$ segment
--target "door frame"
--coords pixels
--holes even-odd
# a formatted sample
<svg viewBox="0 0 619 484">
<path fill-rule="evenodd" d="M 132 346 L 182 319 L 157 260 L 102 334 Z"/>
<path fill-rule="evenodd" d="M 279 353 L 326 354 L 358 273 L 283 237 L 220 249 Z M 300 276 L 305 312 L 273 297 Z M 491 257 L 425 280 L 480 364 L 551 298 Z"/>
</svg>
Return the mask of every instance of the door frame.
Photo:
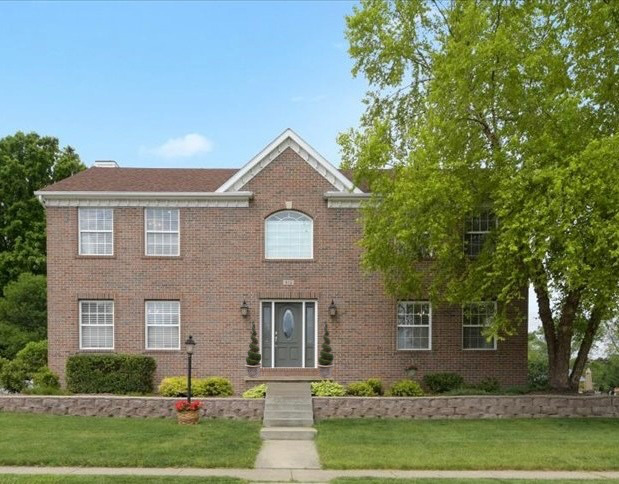
<svg viewBox="0 0 619 484">
<path fill-rule="evenodd" d="M 260 315 L 260 325 L 259 338 L 260 352 L 262 352 L 262 338 L 263 316 L 262 308 L 264 303 L 271 303 L 271 367 L 261 367 L 265 368 L 317 368 L 318 350 L 318 301 L 314 299 L 264 299 L 260 301 L 259 309 Z M 275 364 L 275 303 L 302 303 L 302 367 L 276 367 Z M 314 303 L 314 366 L 307 367 L 305 363 L 306 359 L 306 303 Z"/>
</svg>

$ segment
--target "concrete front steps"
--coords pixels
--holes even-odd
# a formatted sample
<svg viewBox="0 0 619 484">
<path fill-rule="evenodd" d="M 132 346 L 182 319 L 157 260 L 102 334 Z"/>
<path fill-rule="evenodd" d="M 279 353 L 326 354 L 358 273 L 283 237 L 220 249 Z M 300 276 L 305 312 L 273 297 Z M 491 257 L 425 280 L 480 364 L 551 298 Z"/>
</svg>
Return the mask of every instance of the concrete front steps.
<svg viewBox="0 0 619 484">
<path fill-rule="evenodd" d="M 265 440 L 312 440 L 316 434 L 316 430 L 312 428 L 314 423 L 311 393 L 309 382 L 270 382 L 268 386 L 264 409 L 263 426 L 261 437 Z"/>
<path fill-rule="evenodd" d="M 263 427 L 261 430 L 261 438 L 264 440 L 314 440 L 317 431 L 313 428 L 307 427 Z"/>
</svg>

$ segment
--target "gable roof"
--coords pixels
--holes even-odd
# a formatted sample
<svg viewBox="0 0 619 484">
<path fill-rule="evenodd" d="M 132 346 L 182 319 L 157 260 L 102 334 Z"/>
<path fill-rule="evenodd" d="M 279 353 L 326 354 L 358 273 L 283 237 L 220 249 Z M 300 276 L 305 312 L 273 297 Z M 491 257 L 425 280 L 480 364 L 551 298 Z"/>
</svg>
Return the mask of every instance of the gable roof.
<svg viewBox="0 0 619 484">
<path fill-rule="evenodd" d="M 293 150 L 313 168 L 339 191 L 344 192 L 362 193 L 345 175 L 329 162 L 296 133 L 292 129 L 288 128 L 247 163 L 215 191 L 219 193 L 239 190 L 253 178 L 281 153 L 289 147 Z"/>
</svg>

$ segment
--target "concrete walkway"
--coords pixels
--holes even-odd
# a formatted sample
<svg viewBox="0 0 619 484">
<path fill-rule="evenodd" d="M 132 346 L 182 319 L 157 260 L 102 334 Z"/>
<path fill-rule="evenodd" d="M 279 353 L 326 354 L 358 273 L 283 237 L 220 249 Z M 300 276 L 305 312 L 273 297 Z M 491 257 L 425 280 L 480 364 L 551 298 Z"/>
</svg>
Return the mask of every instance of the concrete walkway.
<svg viewBox="0 0 619 484">
<path fill-rule="evenodd" d="M 607 479 L 619 479 L 619 471 L 432 471 L 362 470 L 318 470 L 296 469 L 231 469 L 227 468 L 213 469 L 187 468 L 107 468 L 85 467 L 0 467 L 0 474 L 95 475 L 167 476 L 224 477 L 234 477 L 256 482 L 327 482 L 338 477 L 406 478 L 410 479 L 429 478 L 451 478 L 479 480 L 484 479 L 524 479 L 547 480 L 565 479 L 578 480 Z"/>
</svg>

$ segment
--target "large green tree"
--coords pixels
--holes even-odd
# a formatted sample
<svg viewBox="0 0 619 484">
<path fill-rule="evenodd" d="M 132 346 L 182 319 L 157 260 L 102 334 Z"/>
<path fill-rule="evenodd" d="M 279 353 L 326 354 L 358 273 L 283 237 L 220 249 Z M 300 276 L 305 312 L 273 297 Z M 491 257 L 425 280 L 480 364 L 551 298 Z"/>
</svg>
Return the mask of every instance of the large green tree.
<svg viewBox="0 0 619 484">
<path fill-rule="evenodd" d="M 391 293 L 412 295 L 427 291 L 435 298 L 456 302 L 497 299 L 499 311 L 486 335 L 507 336 L 515 330 L 514 319 L 507 316 L 508 304 L 522 299 L 528 285 L 534 286 L 548 351 L 551 386 L 559 391 L 575 389 L 600 323 L 617 313 L 619 294 L 619 60 L 619 2 L 596 0 L 489 0 L 483 1 L 363 0 L 347 19 L 347 35 L 354 64 L 353 75 L 365 75 L 370 85 L 360 127 L 339 136 L 345 163 L 354 168 L 358 182 L 370 183 L 374 195 L 364 210 L 364 262 L 369 269 L 381 271 Z M 478 256 L 470 258 L 463 249 L 463 234 L 471 217 L 489 210 L 496 218 Z M 420 260 L 431 258 L 435 276 L 429 283 Z M 570 354 L 575 344 L 577 357 L 570 368 Z"/>
<path fill-rule="evenodd" d="M 45 274 L 45 214 L 43 208 L 34 195 L 34 191 L 67 177 L 85 168 L 75 150 L 69 146 L 61 148 L 57 138 L 28 133 L 17 132 L 16 134 L 0 139 L 0 288 L 4 288 L 7 282 L 17 279 L 18 275 L 23 272 L 38 274 Z"/>
</svg>

